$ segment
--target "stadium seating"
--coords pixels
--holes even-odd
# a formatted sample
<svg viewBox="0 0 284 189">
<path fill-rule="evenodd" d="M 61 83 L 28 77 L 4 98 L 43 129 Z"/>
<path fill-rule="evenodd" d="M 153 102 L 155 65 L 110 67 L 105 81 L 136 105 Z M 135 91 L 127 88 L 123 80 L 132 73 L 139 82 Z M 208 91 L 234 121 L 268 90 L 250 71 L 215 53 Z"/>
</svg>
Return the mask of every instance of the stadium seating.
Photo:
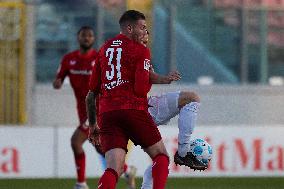
<svg viewBox="0 0 284 189">
<path fill-rule="evenodd" d="M 282 69 L 279 69 L 280 61 L 284 67 L 283 57 L 284 41 L 284 1 L 280 0 L 224 0 L 198 1 L 190 0 L 188 1 L 177 2 L 177 21 L 207 49 L 218 59 L 221 61 L 224 66 L 239 78 L 240 72 L 242 34 L 242 12 L 245 7 L 248 11 L 248 15 L 244 18 L 247 20 L 247 35 L 249 76 L 248 80 L 251 82 L 259 82 L 260 76 L 259 70 L 260 56 L 261 51 L 260 50 L 261 22 L 265 22 L 261 14 L 267 14 L 266 18 L 267 22 L 267 41 L 269 69 L 268 74 L 270 75 L 274 74 L 283 75 Z M 163 5 L 166 7 L 168 1 L 163 1 Z M 278 67 L 274 69 L 275 61 L 277 61 Z M 278 53 L 271 54 L 272 49 Z M 275 60 L 277 56 L 279 59 Z"/>
</svg>

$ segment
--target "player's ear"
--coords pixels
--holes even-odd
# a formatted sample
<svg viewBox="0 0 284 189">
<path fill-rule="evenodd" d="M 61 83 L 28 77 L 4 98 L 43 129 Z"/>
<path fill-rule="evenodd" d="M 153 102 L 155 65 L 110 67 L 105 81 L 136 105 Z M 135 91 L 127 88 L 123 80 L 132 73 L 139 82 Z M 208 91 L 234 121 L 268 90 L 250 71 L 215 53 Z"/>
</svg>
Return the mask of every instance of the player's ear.
<svg viewBox="0 0 284 189">
<path fill-rule="evenodd" d="M 133 26 L 130 24 L 128 24 L 126 28 L 128 33 L 132 33 L 133 29 Z"/>
</svg>

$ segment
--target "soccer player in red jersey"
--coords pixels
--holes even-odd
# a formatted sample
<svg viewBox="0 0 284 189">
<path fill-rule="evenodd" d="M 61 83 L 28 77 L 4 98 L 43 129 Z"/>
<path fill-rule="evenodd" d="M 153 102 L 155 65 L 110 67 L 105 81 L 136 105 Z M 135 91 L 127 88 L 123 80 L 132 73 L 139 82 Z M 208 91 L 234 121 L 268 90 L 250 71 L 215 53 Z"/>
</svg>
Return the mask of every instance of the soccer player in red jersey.
<svg viewBox="0 0 284 189">
<path fill-rule="evenodd" d="M 129 10 L 122 15 L 119 22 L 122 33 L 107 41 L 100 50 L 97 58 L 94 67 L 90 82 L 90 91 L 86 97 L 88 117 L 92 135 L 91 138 L 95 144 L 100 144 L 107 162 L 107 168 L 99 181 L 98 186 L 99 189 L 114 189 L 118 179 L 122 173 L 127 151 L 127 143 L 130 138 L 136 145 L 140 145 L 144 150 L 153 160 L 152 173 L 154 189 L 164 189 L 168 175 L 168 171 L 169 159 L 159 131 L 148 111 L 147 94 L 151 87 L 149 73 L 151 65 L 150 60 L 150 50 L 140 43 L 142 39 L 147 31 L 146 23 L 144 14 L 134 10 Z M 99 96 L 99 118 L 100 124 L 96 125 L 96 117 L 95 113 L 96 109 L 95 100 Z"/>
<path fill-rule="evenodd" d="M 76 98 L 77 107 L 77 111 L 79 119 L 79 126 L 75 130 L 71 138 L 71 144 L 74 155 L 77 172 L 77 182 L 74 188 L 77 189 L 89 189 L 86 183 L 85 172 L 85 155 L 83 147 L 84 142 L 88 139 L 89 128 L 86 124 L 87 118 L 85 99 L 89 89 L 88 84 L 91 74 L 94 63 L 94 61 L 97 56 L 96 50 L 92 48 L 95 40 L 94 33 L 93 29 L 88 26 L 84 26 L 79 29 L 77 35 L 77 39 L 80 46 L 80 49 L 69 53 L 64 56 L 60 65 L 55 79 L 52 86 L 56 89 L 61 89 L 64 79 L 68 76 Z"/>
</svg>

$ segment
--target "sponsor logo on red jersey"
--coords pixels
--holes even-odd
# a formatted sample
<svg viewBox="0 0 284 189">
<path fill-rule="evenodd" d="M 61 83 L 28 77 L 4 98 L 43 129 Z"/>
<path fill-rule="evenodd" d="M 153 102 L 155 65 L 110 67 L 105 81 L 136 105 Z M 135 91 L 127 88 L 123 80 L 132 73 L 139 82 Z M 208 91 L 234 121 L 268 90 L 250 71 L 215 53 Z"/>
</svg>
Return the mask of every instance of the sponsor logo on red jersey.
<svg viewBox="0 0 284 189">
<path fill-rule="evenodd" d="M 145 59 L 144 62 L 144 69 L 148 71 L 149 71 L 151 67 L 150 60 L 149 59 Z"/>
</svg>

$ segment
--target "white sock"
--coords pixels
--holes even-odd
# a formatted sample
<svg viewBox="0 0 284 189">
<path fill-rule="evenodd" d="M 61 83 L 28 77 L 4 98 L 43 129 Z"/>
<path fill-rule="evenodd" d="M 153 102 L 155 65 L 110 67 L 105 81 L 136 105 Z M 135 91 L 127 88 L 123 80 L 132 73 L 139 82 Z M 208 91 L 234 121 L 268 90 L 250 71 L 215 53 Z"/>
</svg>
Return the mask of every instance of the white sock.
<svg viewBox="0 0 284 189">
<path fill-rule="evenodd" d="M 151 189 L 153 188 L 153 184 L 152 171 L 152 165 L 149 165 L 145 171 L 143 176 L 143 180 L 142 184 L 141 189 Z"/>
<path fill-rule="evenodd" d="M 78 182 L 75 184 L 82 186 L 86 186 L 88 184 L 85 182 Z"/>
<path fill-rule="evenodd" d="M 178 138 L 178 154 L 183 157 L 185 157 L 190 148 L 189 142 L 190 144 L 190 138 L 196 123 L 197 117 L 197 113 L 199 109 L 200 103 L 198 102 L 192 102 L 188 104 L 181 108 L 179 115 L 178 124 L 179 131 Z"/>
</svg>

